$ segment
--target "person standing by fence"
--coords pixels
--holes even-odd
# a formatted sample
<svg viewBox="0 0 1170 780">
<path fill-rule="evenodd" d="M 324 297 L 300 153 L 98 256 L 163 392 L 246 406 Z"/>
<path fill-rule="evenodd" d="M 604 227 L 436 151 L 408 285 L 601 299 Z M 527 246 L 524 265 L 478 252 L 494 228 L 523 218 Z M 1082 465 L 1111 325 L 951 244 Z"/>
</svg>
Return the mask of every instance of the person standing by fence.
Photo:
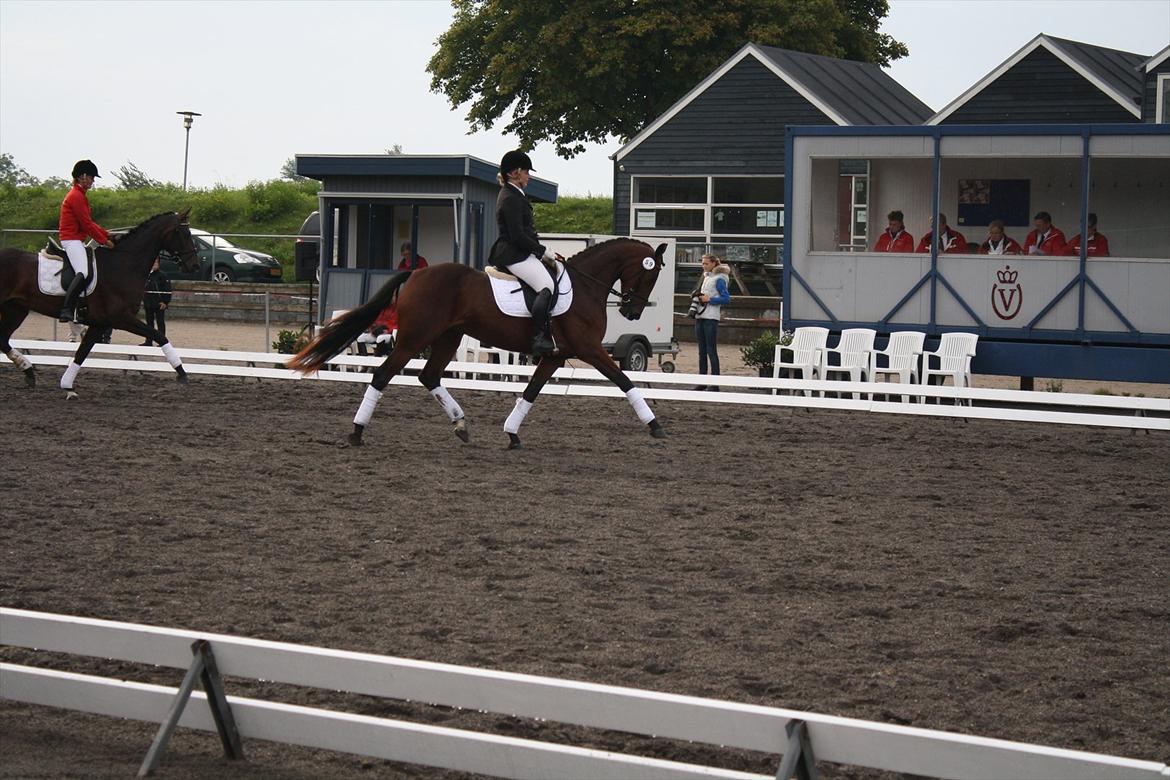
<svg viewBox="0 0 1170 780">
<path fill-rule="evenodd" d="M 172 286 L 168 278 L 160 267 L 160 262 L 157 257 L 147 278 L 143 301 L 146 324 L 155 329 L 164 337 L 166 332 L 165 315 L 172 299 Z M 154 343 L 148 338 L 139 346 L 150 346 Z"/>
<path fill-rule="evenodd" d="M 718 256 L 706 253 L 701 260 L 703 275 L 696 295 L 697 303 L 701 307 L 695 315 L 695 328 L 699 359 L 699 374 L 707 374 L 709 362 L 711 375 L 720 375 L 720 369 L 717 342 L 719 324 L 721 317 L 721 307 L 731 302 L 728 287 L 730 268 L 722 263 Z M 694 390 L 718 390 L 718 385 L 698 386 Z"/>
</svg>

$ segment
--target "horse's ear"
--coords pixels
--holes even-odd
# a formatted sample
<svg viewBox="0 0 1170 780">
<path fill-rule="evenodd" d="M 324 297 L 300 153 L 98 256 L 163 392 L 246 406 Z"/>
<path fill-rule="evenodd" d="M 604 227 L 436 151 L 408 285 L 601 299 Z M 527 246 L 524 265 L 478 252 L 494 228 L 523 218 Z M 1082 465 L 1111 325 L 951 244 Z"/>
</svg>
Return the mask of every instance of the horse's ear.
<svg viewBox="0 0 1170 780">
<path fill-rule="evenodd" d="M 192 208 L 188 207 L 182 211 L 178 215 L 181 222 L 188 222 L 188 217 L 191 209 Z"/>
<path fill-rule="evenodd" d="M 655 251 L 655 257 L 661 265 L 665 265 L 663 258 L 664 253 L 668 245 L 665 243 L 661 243 Z"/>
</svg>

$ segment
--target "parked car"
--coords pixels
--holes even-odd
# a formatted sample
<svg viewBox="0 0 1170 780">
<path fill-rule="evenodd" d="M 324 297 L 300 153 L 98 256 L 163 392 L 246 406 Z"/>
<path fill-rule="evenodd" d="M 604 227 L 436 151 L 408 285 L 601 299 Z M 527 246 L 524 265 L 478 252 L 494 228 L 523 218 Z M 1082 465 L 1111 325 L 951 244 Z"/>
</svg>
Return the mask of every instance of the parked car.
<svg viewBox="0 0 1170 780">
<path fill-rule="evenodd" d="M 283 268 L 278 260 L 266 253 L 239 247 L 226 238 L 193 228 L 191 232 L 200 260 L 200 267 L 198 271 L 188 273 L 181 270 L 178 259 L 165 252 L 160 254 L 160 268 L 172 279 L 185 279 L 208 280 L 222 284 L 234 282 L 281 282 L 283 277 Z"/>
<path fill-rule="evenodd" d="M 298 238 L 295 245 L 294 254 L 295 278 L 298 282 L 313 279 L 320 283 L 320 240 L 306 240 Z M 306 218 L 299 231 L 299 235 L 303 236 L 320 238 L 320 217 L 318 211 L 314 211 Z"/>
</svg>

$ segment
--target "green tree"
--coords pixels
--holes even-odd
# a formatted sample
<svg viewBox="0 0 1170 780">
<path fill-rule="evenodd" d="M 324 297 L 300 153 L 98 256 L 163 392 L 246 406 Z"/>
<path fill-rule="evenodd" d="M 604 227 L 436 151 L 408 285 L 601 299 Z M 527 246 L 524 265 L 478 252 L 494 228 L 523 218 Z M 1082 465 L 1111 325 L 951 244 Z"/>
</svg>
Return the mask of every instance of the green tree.
<svg viewBox="0 0 1170 780">
<path fill-rule="evenodd" d="M 504 131 L 517 135 L 525 149 L 543 140 L 554 141 L 558 155 L 568 158 L 584 150 L 584 142 L 601 142 L 612 136 L 628 140 L 747 42 L 886 65 L 909 53 L 906 46 L 877 30 L 888 11 L 888 0 L 659 0 L 451 0 L 456 12 L 451 27 L 438 39 L 438 49 L 428 64 L 432 91 L 444 94 L 454 108 L 470 102 L 467 118 L 472 130 L 488 129 L 510 114 Z"/>
<path fill-rule="evenodd" d="M 34 186 L 39 183 L 37 179 L 16 163 L 12 155 L 8 153 L 0 153 L 0 185 L 17 186 Z"/>
<path fill-rule="evenodd" d="M 131 190 L 163 187 L 161 182 L 150 177 L 138 168 L 132 161 L 129 161 L 112 174 L 120 183 L 123 189 Z"/>
<path fill-rule="evenodd" d="M 304 181 L 307 177 L 300 175 L 296 172 L 296 161 L 294 156 L 286 159 L 280 170 L 280 178 L 293 181 Z"/>
</svg>

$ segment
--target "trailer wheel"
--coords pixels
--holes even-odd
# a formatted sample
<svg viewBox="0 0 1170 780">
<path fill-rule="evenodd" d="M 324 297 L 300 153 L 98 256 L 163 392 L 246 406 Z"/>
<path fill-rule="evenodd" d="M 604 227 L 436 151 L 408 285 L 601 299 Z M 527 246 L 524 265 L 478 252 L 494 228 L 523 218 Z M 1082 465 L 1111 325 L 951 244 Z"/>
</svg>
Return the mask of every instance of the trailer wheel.
<svg viewBox="0 0 1170 780">
<path fill-rule="evenodd" d="M 676 365 L 672 360 L 663 361 L 660 365 L 660 370 L 664 373 L 670 374 L 676 372 Z"/>
<path fill-rule="evenodd" d="M 640 372 L 647 370 L 649 355 L 649 351 L 645 343 L 639 340 L 634 340 L 629 345 L 625 355 L 621 359 L 620 365 L 623 370 Z"/>
</svg>

